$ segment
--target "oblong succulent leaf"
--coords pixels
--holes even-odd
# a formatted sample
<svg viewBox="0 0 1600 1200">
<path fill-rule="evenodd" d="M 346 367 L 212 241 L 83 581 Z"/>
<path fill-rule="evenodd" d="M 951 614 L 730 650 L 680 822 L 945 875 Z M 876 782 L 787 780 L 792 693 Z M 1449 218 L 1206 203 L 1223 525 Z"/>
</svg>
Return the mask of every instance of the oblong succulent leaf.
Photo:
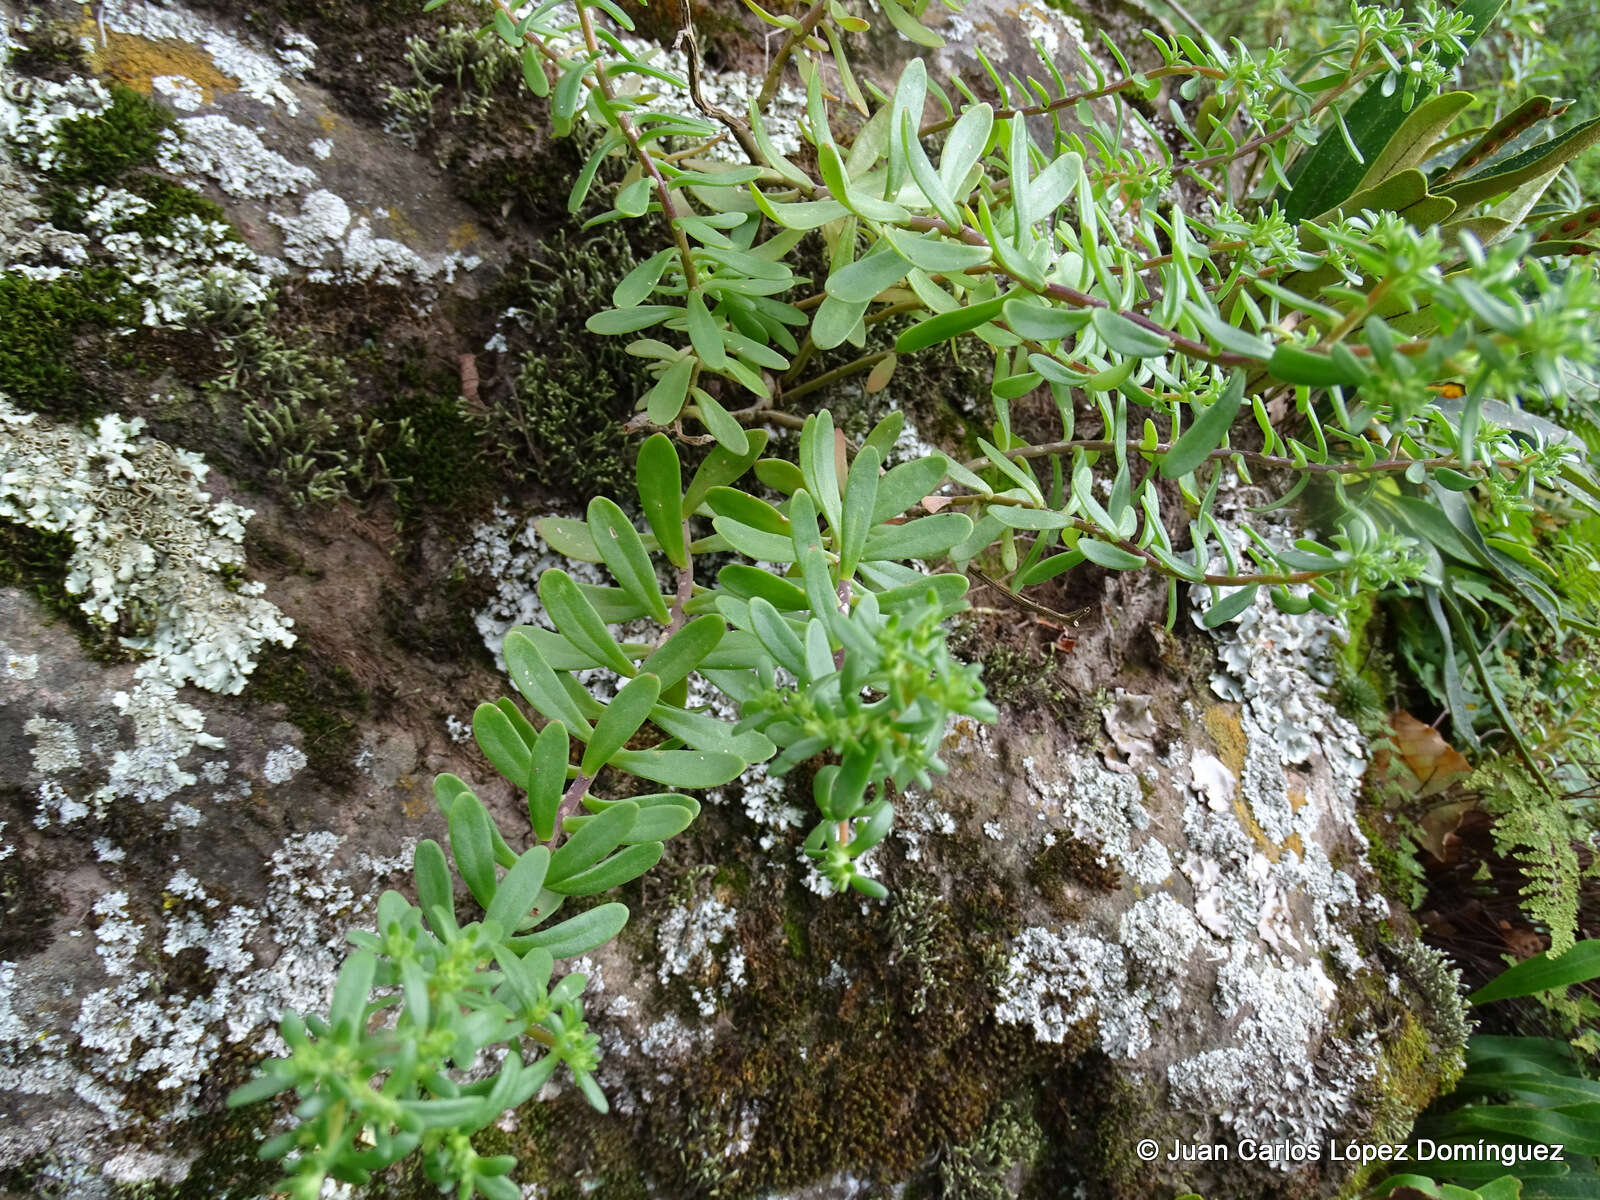
<svg viewBox="0 0 1600 1200">
<path fill-rule="evenodd" d="M 511 677 L 520 694 L 546 718 L 563 723 L 574 736 L 586 741 L 590 732 L 589 723 L 557 675 L 532 640 L 514 629 L 503 642 L 503 651 Z"/>
<path fill-rule="evenodd" d="M 543 886 L 551 855 L 547 846 L 536 846 L 525 852 L 507 872 L 498 885 L 486 915 L 488 919 L 496 922 L 509 935 L 525 924 Z"/>
<path fill-rule="evenodd" d="M 559 891 L 561 883 L 599 861 L 622 844 L 638 815 L 638 806 L 623 800 L 612 805 L 561 845 L 551 857 L 544 885 L 554 891 Z"/>
<path fill-rule="evenodd" d="M 537 586 L 538 594 L 557 629 L 579 649 L 605 662 L 620 674 L 632 677 L 635 667 L 619 647 L 594 607 L 567 573 L 556 567 L 542 573 Z"/>
<path fill-rule="evenodd" d="M 661 594 L 654 567 L 639 535 L 616 502 L 596 496 L 589 504 L 587 514 L 591 536 L 604 563 L 623 590 L 663 624 L 671 618 Z"/>
<path fill-rule="evenodd" d="M 641 674 L 624 685 L 597 720 L 580 764 L 580 773 L 591 778 L 595 777 L 614 753 L 624 747 L 646 720 L 660 693 L 660 680 L 654 674 Z"/>
<path fill-rule="evenodd" d="M 525 955 L 537 950 L 557 959 L 570 958 L 589 953 L 610 941 L 625 927 L 630 914 L 626 904 L 612 902 L 595 907 L 550 927 L 511 940 L 511 945 L 517 952 Z"/>
<path fill-rule="evenodd" d="M 495 863 L 491 821 L 485 808 L 475 795 L 468 793 L 458 798 L 452 809 L 448 825 L 451 850 L 459 873 L 480 906 L 487 908 L 492 901 L 495 889 Z"/>
<path fill-rule="evenodd" d="M 593 895 L 614 889 L 642 875 L 660 861 L 665 849 L 660 841 L 654 841 L 629 846 L 592 867 L 565 879 L 555 888 L 565 894 L 579 896 Z"/>
<path fill-rule="evenodd" d="M 528 789 L 531 776 L 532 751 L 506 714 L 493 704 L 482 703 L 474 711 L 472 726 L 475 739 L 492 766 L 518 789 Z"/>
<path fill-rule="evenodd" d="M 570 753 L 569 733 L 563 722 L 552 720 L 539 735 L 533 750 L 528 797 L 530 822 L 538 838 L 548 842 L 554 834 L 555 820 L 566 786 L 566 776 Z"/>
</svg>

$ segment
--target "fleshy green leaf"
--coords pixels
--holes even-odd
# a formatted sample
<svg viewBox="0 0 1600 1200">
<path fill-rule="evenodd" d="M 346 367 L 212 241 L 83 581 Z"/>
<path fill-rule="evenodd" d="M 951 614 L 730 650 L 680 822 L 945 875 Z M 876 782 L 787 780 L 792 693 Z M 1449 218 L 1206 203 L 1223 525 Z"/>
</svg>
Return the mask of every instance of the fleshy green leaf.
<svg viewBox="0 0 1600 1200">
<path fill-rule="evenodd" d="M 656 620 L 664 624 L 670 619 L 670 613 L 661 595 L 654 567 L 638 533 L 618 505 L 605 497 L 596 497 L 589 503 L 587 515 L 592 538 L 603 561 L 624 591 L 647 609 Z"/>
<path fill-rule="evenodd" d="M 630 677 L 636 672 L 633 664 L 621 650 L 593 606 L 567 573 L 556 567 L 542 573 L 537 586 L 538 594 L 557 629 L 580 650 L 607 664 L 619 673 Z"/>
<path fill-rule="evenodd" d="M 636 468 L 638 492 L 642 510 L 659 547 L 673 565 L 681 569 L 689 563 L 684 532 L 684 513 L 682 505 L 682 473 L 680 460 L 671 438 L 658 432 L 646 440 L 640 448 Z"/>
<path fill-rule="evenodd" d="M 659 696 L 660 680 L 652 674 L 641 674 L 623 686 L 595 723 L 594 730 L 580 764 L 582 774 L 594 778 L 617 750 L 621 749 L 643 724 Z"/>
</svg>

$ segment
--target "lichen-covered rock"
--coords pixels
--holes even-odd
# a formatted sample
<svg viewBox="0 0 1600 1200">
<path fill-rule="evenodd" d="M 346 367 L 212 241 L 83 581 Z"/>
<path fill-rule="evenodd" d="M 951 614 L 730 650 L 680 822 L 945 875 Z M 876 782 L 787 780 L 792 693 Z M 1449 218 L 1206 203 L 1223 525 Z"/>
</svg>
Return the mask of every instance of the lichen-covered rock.
<svg viewBox="0 0 1600 1200">
<path fill-rule="evenodd" d="M 259 1197 L 274 1175 L 254 1152 L 288 1106 L 225 1112 L 221 1100 L 277 1042 L 278 1014 L 324 1006 L 351 927 L 369 923 L 383 887 L 410 888 L 405 867 L 417 838 L 441 836 L 428 785 L 444 769 L 470 779 L 510 832 L 520 804 L 478 760 L 464 715 L 501 687 L 492 669 L 507 627 L 542 620 L 536 574 L 560 563 L 528 515 L 579 510 L 582 498 L 516 485 L 525 456 L 495 476 L 481 453 L 498 396 L 536 406 L 547 378 L 529 365 L 578 313 L 532 313 L 513 285 L 533 245 L 517 197 L 563 212 L 565 178 L 491 177 L 507 159 L 504 98 L 519 74 L 469 36 L 397 5 L 269 3 L 242 17 L 122 0 L 95 10 L 35 5 L 9 27 L 26 38 L 59 21 L 84 60 L 49 79 L 10 80 L 0 102 L 0 227 L 6 280 L 56 316 L 43 366 L 3 359 L 21 387 L 0 405 L 0 621 L 0 1188 L 77 1196 Z M 1325 699 L 1332 624 L 1254 606 L 1223 631 L 1161 630 L 1161 591 L 1118 576 L 1083 627 L 1038 649 L 1027 621 L 988 595 L 964 642 L 1010 702 L 997 729 L 958 722 L 944 743 L 951 774 L 897 800 L 898 828 L 870 864 L 894 891 L 884 904 L 829 893 L 801 851 L 811 780 L 756 771 L 709 796 L 699 821 L 626 897 L 636 915 L 621 939 L 584 959 L 612 1114 L 596 1115 L 562 1081 L 479 1137 L 483 1152 L 515 1152 L 527 1197 L 1016 1195 L 1028 1188 L 1120 1200 L 1187 1188 L 1227 1197 L 1337 1195 L 1347 1176 L 1332 1162 L 1239 1160 L 1239 1145 L 1395 1137 L 1453 1067 L 1464 1033 L 1452 975 L 1394 921 L 1367 868 L 1354 814 L 1366 747 Z M 1032 38 L 1065 55 L 1086 41 L 1082 22 L 1041 6 L 977 5 L 945 21 L 947 70 L 1003 30 L 1006 62 L 1026 73 Z M 378 88 L 373 62 L 328 54 L 299 28 L 407 48 Z M 391 1172 L 372 1195 L 432 1195 L 413 1163 Z M 739 109 L 751 80 L 735 69 L 707 76 L 712 95 Z M 569 457 L 523 412 L 521 455 Z M 88 173 L 81 132 L 120 128 Z M 1213 1150 L 1144 1162 L 1137 1141 Z M 404 412 L 384 407 L 422 378 L 427 390 Z M 865 61 L 890 79 L 904 50 Z M 614 282 L 576 270 L 601 303 Z M 938 438 L 907 425 L 908 454 Z"/>
</svg>

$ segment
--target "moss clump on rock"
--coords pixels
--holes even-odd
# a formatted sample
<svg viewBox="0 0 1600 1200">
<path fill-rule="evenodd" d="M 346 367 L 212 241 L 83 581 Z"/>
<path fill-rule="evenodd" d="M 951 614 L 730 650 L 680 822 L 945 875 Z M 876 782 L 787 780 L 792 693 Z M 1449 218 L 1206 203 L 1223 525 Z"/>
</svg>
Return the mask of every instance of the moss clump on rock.
<svg viewBox="0 0 1600 1200">
<path fill-rule="evenodd" d="M 112 103 L 100 114 L 86 114 L 63 122 L 55 132 L 56 152 L 48 173 L 64 184 L 111 184 L 132 168 L 153 164 L 165 131 L 173 124 L 173 117 L 166 109 L 125 84 L 113 83 L 110 89 Z"/>
<path fill-rule="evenodd" d="M 0 391 L 24 409 L 73 416 L 84 415 L 98 408 L 98 402 L 75 364 L 81 337 L 138 323 L 138 300 L 124 290 L 122 273 L 110 267 L 87 267 L 79 274 L 46 281 L 13 272 L 0 273 Z"/>
<path fill-rule="evenodd" d="M 507 299 L 533 346 L 521 359 L 515 383 L 489 416 L 495 450 L 506 470 L 560 493 L 566 503 L 584 502 L 593 496 L 618 492 L 632 479 L 623 427 L 646 383 L 636 359 L 626 354 L 622 340 L 590 334 L 576 323 L 576 316 L 608 308 L 613 289 L 635 264 L 634 250 L 615 226 L 608 226 L 581 239 L 559 234 L 545 242 L 538 259 L 508 291 Z"/>
</svg>

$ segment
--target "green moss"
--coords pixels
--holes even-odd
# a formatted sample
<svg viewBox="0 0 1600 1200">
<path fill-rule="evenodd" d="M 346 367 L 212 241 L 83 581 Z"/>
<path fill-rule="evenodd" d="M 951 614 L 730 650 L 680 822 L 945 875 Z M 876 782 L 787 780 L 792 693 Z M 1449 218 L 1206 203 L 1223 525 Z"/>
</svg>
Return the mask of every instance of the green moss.
<svg viewBox="0 0 1600 1200">
<path fill-rule="evenodd" d="M 272 647 L 263 650 L 244 694 L 251 703 L 282 703 L 286 708 L 286 718 L 304 733 L 303 748 L 310 767 L 331 783 L 349 779 L 356 732 L 355 719 L 368 711 L 371 699 L 346 667 L 319 663 L 301 644 L 291 649 Z"/>
<path fill-rule="evenodd" d="M 1003 642 L 993 646 L 982 658 L 982 677 L 989 700 L 1003 708 L 1044 708 L 1064 702 L 1070 695 L 1069 690 L 1055 679 L 1054 663 L 1031 649 Z"/>
<path fill-rule="evenodd" d="M 190 216 L 228 226 L 232 240 L 240 239 L 221 207 L 198 192 L 153 173 L 142 172 L 120 182 L 119 186 L 146 201 L 150 206 L 148 210 L 119 222 L 114 228 L 114 232 L 134 232 L 145 239 L 170 234 L 175 223 L 181 217 Z M 48 198 L 51 223 L 63 229 L 82 232 L 85 207 L 74 188 L 57 188 Z"/>
<path fill-rule="evenodd" d="M 395 438 L 385 457 L 402 520 L 410 520 L 426 507 L 457 511 L 475 506 L 488 496 L 489 477 L 483 470 L 483 422 L 456 392 L 401 391 L 382 412 L 385 423 L 404 424 L 408 436 Z"/>
<path fill-rule="evenodd" d="M 1029 880 L 1043 893 L 1048 895 L 1057 891 L 1062 881 L 1070 880 L 1101 892 L 1115 892 L 1121 885 L 1121 873 L 1116 867 L 1102 863 L 1100 851 L 1091 844 L 1073 837 L 1059 837 L 1056 842 L 1034 857 L 1029 865 Z"/>
<path fill-rule="evenodd" d="M 122 83 L 111 84 L 111 104 L 100 114 L 78 116 L 62 123 L 56 130 L 57 152 L 48 174 L 66 184 L 112 184 L 132 168 L 154 164 L 164 131 L 174 123 L 172 115 L 152 100 Z"/>
<path fill-rule="evenodd" d="M 87 656 L 98 662 L 123 662 L 136 657 L 117 642 L 116 631 L 89 617 L 79 606 L 81 597 L 68 591 L 65 583 L 74 546 L 70 533 L 41 531 L 0 518 L 0 586 L 17 587 L 29 592 L 51 618 L 65 621 L 73 631 Z"/>
<path fill-rule="evenodd" d="M 79 274 L 50 281 L 34 280 L 15 272 L 0 273 L 0 391 L 24 409 L 79 416 L 94 411 L 99 403 L 74 364 L 78 339 L 85 334 L 138 323 L 138 301 L 124 290 L 124 276 L 114 268 L 88 267 Z"/>
<path fill-rule="evenodd" d="M 635 252 L 615 225 L 572 239 L 561 233 L 544 243 L 537 261 L 507 296 L 508 305 L 520 310 L 533 349 L 522 357 L 514 385 L 489 415 L 496 456 L 507 471 L 560 493 L 566 503 L 583 502 L 595 495 L 618 493 L 632 478 L 624 427 L 647 383 L 636 359 L 626 353 L 624 339 L 589 334 L 581 324 L 586 316 L 610 306 L 613 288 L 635 264 Z"/>
</svg>

